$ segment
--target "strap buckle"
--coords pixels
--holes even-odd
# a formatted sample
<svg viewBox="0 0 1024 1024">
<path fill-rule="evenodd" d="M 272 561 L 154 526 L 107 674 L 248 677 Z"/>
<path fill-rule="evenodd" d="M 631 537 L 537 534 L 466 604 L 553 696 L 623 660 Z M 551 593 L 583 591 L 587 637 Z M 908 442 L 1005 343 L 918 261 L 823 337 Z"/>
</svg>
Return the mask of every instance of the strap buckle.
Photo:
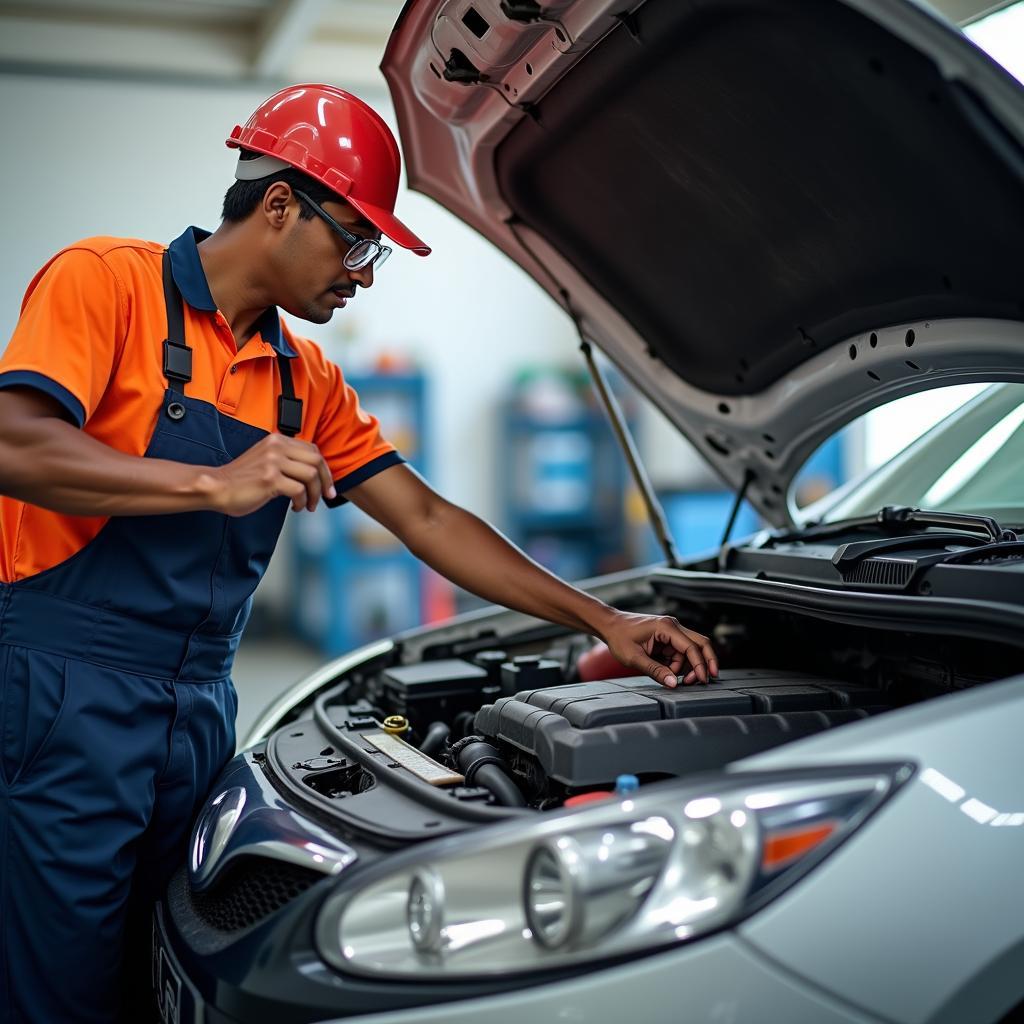
<svg viewBox="0 0 1024 1024">
<path fill-rule="evenodd" d="M 188 346 L 165 339 L 163 345 L 163 371 L 166 378 L 188 384 L 192 378 L 192 349 Z"/>
<path fill-rule="evenodd" d="M 303 403 L 301 399 L 286 396 L 282 394 L 278 400 L 278 430 L 287 436 L 294 436 L 300 432 L 302 423 L 302 413 Z"/>
</svg>

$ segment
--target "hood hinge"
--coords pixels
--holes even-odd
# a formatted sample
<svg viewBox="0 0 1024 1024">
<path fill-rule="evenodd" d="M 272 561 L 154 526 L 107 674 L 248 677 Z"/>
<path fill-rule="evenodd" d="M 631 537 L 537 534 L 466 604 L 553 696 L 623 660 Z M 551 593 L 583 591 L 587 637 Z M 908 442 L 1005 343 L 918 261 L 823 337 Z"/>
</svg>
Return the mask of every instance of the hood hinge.
<svg viewBox="0 0 1024 1024">
<path fill-rule="evenodd" d="M 464 85 L 483 83 L 488 81 L 488 76 L 481 73 L 461 50 L 453 48 L 449 56 L 444 63 L 443 78 L 448 81 Z"/>
</svg>

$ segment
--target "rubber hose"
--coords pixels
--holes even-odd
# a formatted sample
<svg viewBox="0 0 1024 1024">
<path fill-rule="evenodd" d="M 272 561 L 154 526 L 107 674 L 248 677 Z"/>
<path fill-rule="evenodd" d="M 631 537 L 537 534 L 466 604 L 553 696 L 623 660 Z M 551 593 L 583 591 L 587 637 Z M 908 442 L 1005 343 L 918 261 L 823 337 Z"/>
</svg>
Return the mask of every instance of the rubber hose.
<svg viewBox="0 0 1024 1024">
<path fill-rule="evenodd" d="M 526 801 L 519 789 L 504 769 L 504 762 L 498 750 L 492 745 L 482 740 L 467 743 L 458 752 L 458 762 L 468 785 L 480 785 L 488 789 L 501 806 L 526 806 Z"/>
<path fill-rule="evenodd" d="M 459 737 L 466 737 L 471 734 L 474 723 L 476 713 L 471 711 L 464 711 L 457 714 L 453 721 L 453 726 L 454 734 Z"/>
<path fill-rule="evenodd" d="M 497 804 L 504 806 L 517 806 L 522 807 L 526 805 L 525 799 L 515 783 L 506 775 L 502 769 L 493 764 L 487 764 L 480 767 L 475 773 L 473 781 L 489 790 L 495 797 Z"/>
<path fill-rule="evenodd" d="M 449 734 L 449 728 L 444 722 L 433 722 L 428 726 L 426 735 L 419 749 L 426 756 L 436 758 L 441 752 Z"/>
</svg>

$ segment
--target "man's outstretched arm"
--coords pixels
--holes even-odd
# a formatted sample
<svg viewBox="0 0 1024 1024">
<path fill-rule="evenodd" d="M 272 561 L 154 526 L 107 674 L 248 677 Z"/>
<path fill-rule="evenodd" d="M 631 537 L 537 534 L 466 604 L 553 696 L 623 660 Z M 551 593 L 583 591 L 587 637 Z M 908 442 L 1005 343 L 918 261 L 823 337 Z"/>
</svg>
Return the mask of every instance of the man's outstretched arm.
<svg viewBox="0 0 1024 1024">
<path fill-rule="evenodd" d="M 483 520 L 440 496 L 408 466 L 393 466 L 346 492 L 346 497 L 396 535 L 418 558 L 461 587 L 491 602 L 600 637 L 619 661 L 670 687 L 685 669 L 684 682 L 706 681 L 718 674 L 717 658 L 707 637 L 685 628 L 671 616 L 638 615 L 619 611 L 557 578 L 533 561 Z"/>
</svg>

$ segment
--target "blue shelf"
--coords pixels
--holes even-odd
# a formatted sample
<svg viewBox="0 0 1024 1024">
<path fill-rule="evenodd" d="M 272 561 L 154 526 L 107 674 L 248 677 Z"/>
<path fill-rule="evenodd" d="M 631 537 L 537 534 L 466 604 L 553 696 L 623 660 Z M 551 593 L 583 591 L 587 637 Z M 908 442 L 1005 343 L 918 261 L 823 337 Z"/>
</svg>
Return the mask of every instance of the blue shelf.
<svg viewBox="0 0 1024 1024">
<path fill-rule="evenodd" d="M 373 640 L 419 624 L 425 617 L 424 570 L 420 562 L 383 528 L 351 504 L 332 509 L 322 507 L 296 518 L 292 547 L 293 627 L 304 639 L 328 655 L 337 655 Z M 429 472 L 425 449 L 427 388 L 422 373 L 400 374 L 346 375 L 347 382 L 356 389 L 363 407 L 380 419 L 384 436 L 395 445 L 410 464 L 425 476 Z"/>
<path fill-rule="evenodd" d="M 627 541 L 624 502 L 627 484 L 625 463 L 603 412 L 587 409 L 555 419 L 531 415 L 512 403 L 503 412 L 501 461 L 509 468 L 502 474 L 503 488 L 504 526 L 510 537 L 530 555 L 558 575 L 572 580 L 623 567 Z"/>
</svg>

